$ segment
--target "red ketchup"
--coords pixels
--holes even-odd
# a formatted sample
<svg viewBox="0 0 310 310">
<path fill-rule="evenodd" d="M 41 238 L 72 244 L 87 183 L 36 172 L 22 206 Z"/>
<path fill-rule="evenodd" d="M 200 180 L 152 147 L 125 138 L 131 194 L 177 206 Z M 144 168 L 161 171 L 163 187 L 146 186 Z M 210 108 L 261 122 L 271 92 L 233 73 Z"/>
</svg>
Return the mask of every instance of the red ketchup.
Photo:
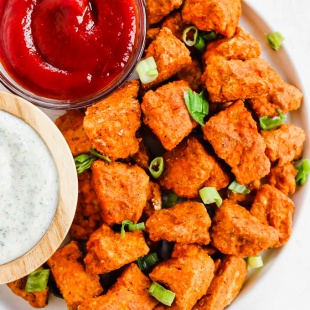
<svg viewBox="0 0 310 310">
<path fill-rule="evenodd" d="M 133 0 L 0 0 L 0 61 L 14 80 L 33 93 L 47 97 L 58 99 L 81 98 L 97 91 L 111 82 L 123 69 L 127 62 L 135 44 L 136 24 L 136 18 Z"/>
</svg>

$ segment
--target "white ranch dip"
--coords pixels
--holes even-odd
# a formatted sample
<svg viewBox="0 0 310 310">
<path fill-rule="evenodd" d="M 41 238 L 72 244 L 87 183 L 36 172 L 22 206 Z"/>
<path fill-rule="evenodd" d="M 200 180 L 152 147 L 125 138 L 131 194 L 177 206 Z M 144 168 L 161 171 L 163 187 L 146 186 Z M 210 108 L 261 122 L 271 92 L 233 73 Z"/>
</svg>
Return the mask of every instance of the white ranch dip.
<svg viewBox="0 0 310 310">
<path fill-rule="evenodd" d="M 36 132 L 30 126 L 20 119 L 6 112 L 0 110 L 0 265 L 11 261 L 21 256 L 33 248 L 40 240 L 44 235 L 51 223 L 56 211 L 58 199 L 58 176 L 56 167 L 53 159 L 46 145 Z"/>
</svg>

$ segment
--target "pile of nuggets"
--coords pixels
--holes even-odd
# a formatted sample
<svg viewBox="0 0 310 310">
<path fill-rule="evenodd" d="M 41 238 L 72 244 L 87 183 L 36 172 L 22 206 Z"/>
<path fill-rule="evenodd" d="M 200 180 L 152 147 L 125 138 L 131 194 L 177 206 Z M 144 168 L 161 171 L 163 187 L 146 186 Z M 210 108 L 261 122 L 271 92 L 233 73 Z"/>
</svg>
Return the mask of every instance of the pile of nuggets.
<svg viewBox="0 0 310 310">
<path fill-rule="evenodd" d="M 88 152 L 91 147 L 108 156 L 112 163 L 97 159 L 88 170 L 79 175 L 79 194 L 77 210 L 70 232 L 71 242 L 57 251 L 47 262 L 69 309 L 89 310 L 94 309 L 178 309 L 182 310 L 223 309 L 232 302 L 241 289 L 247 275 L 246 257 L 257 255 L 267 249 L 283 246 L 291 236 L 294 204 L 290 197 L 296 190 L 294 161 L 301 158 L 305 132 L 294 124 L 283 124 L 277 129 L 264 131 L 259 128 L 258 119 L 263 116 L 273 117 L 278 115 L 278 108 L 284 113 L 300 108 L 302 94 L 295 86 L 287 84 L 260 55 L 260 45 L 247 31 L 238 25 L 241 14 L 241 0 L 146 0 L 149 27 L 144 58 L 154 56 L 159 74 L 155 81 L 144 85 L 137 80 L 130 81 L 109 97 L 85 110 L 72 110 L 57 119 L 56 123 L 70 146 L 73 156 Z M 199 92 L 207 89 L 210 111 L 204 126 L 199 126 L 189 114 L 184 99 L 184 93 L 189 89 Z M 203 56 L 182 42 L 182 33 L 191 24 L 203 31 L 214 31 L 221 36 L 206 46 Z M 174 246 L 171 254 L 163 259 L 148 273 L 142 273 L 136 263 L 137 259 L 161 248 L 163 242 Z M 175 292 L 176 296 L 171 307 L 163 306 L 147 292 L 153 280 Z M 48 290 L 38 293 L 24 293 L 22 279 L 10 284 L 11 288 L 29 300 L 34 307 L 46 305 Z M 207 207 L 200 201 L 198 190 L 206 186 L 216 188 L 224 199 L 220 208 L 212 205 Z M 158 180 L 153 179 L 148 172 L 150 161 L 157 156 L 164 156 L 164 171 Z M 123 220 L 146 223 L 145 231 L 126 232 L 125 237 L 120 238 L 120 225 Z M 183 199 L 171 208 L 163 208 L 162 195 L 170 190 Z M 251 190 L 250 194 L 237 194 L 226 188 L 234 180 Z M 112 286 L 105 287 L 102 283 L 109 276 L 114 279 Z"/>
</svg>

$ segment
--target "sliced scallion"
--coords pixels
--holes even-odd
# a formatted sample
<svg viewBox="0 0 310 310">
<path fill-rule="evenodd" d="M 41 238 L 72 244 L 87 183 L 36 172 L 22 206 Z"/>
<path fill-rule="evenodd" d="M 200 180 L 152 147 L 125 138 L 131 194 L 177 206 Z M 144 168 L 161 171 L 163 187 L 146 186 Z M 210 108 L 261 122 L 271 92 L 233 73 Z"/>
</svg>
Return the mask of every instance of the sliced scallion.
<svg viewBox="0 0 310 310">
<path fill-rule="evenodd" d="M 184 42 L 187 46 L 194 46 L 196 43 L 198 35 L 198 29 L 194 26 L 188 26 L 183 32 L 182 38 Z"/>
<path fill-rule="evenodd" d="M 38 292 L 43 291 L 46 287 L 48 282 L 50 271 L 49 269 L 37 269 L 28 275 L 26 283 L 25 290 L 27 292 Z"/>
<path fill-rule="evenodd" d="M 228 189 L 232 191 L 234 193 L 245 194 L 249 194 L 250 192 L 250 190 L 246 188 L 246 186 L 240 184 L 235 180 L 229 185 Z"/>
<path fill-rule="evenodd" d="M 256 255 L 258 256 L 253 256 L 247 257 L 247 268 L 259 268 L 263 266 L 264 265 L 263 262 L 261 255 Z"/>
<path fill-rule="evenodd" d="M 136 70 L 142 83 L 145 84 L 151 83 L 152 82 L 157 78 L 158 74 L 157 66 L 155 61 L 153 57 L 151 56 L 139 62 L 136 68 Z"/>
<path fill-rule="evenodd" d="M 170 208 L 174 206 L 177 202 L 178 198 L 179 198 L 177 194 L 176 194 L 172 191 L 170 191 L 167 196 L 166 199 L 165 203 L 164 204 L 164 208 Z"/>
<path fill-rule="evenodd" d="M 203 32 L 200 34 L 203 39 L 207 42 L 209 42 L 215 40 L 219 37 L 218 34 L 217 35 L 215 31 L 211 31 L 209 32 Z"/>
<path fill-rule="evenodd" d="M 304 159 L 301 164 L 296 167 L 296 168 L 298 171 L 298 172 L 295 178 L 296 184 L 299 186 L 301 186 L 305 184 L 307 180 L 308 176 L 310 172 L 310 160 L 308 159 Z"/>
<path fill-rule="evenodd" d="M 149 170 L 151 174 L 154 178 L 159 178 L 161 175 L 163 171 L 164 167 L 164 162 L 163 157 L 155 157 L 151 162 L 149 168 Z"/>
<path fill-rule="evenodd" d="M 137 261 L 138 267 L 139 267 L 141 271 L 145 271 L 149 270 L 149 269 L 157 264 L 158 264 L 159 260 L 157 253 L 154 252 L 147 255 L 138 259 Z"/>
<path fill-rule="evenodd" d="M 196 41 L 194 45 L 195 48 L 201 53 L 205 50 L 206 44 L 204 39 L 200 36 L 198 36 Z"/>
<path fill-rule="evenodd" d="M 283 123 L 286 118 L 282 113 L 283 112 L 279 109 L 277 109 L 277 111 L 279 115 L 279 117 L 274 118 L 270 118 L 266 116 L 260 117 L 259 120 L 260 126 L 262 130 L 272 130 L 277 128 Z"/>
<path fill-rule="evenodd" d="M 90 154 L 96 157 L 104 160 L 108 162 L 109 163 L 111 163 L 111 159 L 107 156 L 98 152 L 98 151 L 92 148 L 90 148 Z"/>
<path fill-rule="evenodd" d="M 266 39 L 268 44 L 273 50 L 278 51 L 281 46 L 284 39 L 283 35 L 279 32 L 275 32 L 271 34 L 266 34 Z"/>
<path fill-rule="evenodd" d="M 217 206 L 220 207 L 222 203 L 222 199 L 215 187 L 205 187 L 199 190 L 199 194 L 204 204 L 207 204 L 216 203 Z"/>
<path fill-rule="evenodd" d="M 155 298 L 164 305 L 171 306 L 175 298 L 175 293 L 165 288 L 156 282 L 153 282 L 150 288 L 149 289 L 149 294 Z"/>
<path fill-rule="evenodd" d="M 125 226 L 127 226 L 129 231 L 143 230 L 145 229 L 145 225 L 144 222 L 139 223 L 135 224 L 131 221 L 129 220 L 125 220 L 121 222 L 123 223 L 122 224 L 120 233 L 121 235 L 121 239 L 125 237 Z"/>
</svg>

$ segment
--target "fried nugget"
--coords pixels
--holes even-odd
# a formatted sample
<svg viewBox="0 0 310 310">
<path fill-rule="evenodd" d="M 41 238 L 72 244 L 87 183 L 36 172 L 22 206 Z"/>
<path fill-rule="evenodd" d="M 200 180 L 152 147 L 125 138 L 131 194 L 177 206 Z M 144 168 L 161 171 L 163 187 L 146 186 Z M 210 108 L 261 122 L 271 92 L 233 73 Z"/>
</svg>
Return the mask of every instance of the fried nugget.
<svg viewBox="0 0 310 310">
<path fill-rule="evenodd" d="M 168 190 L 173 190 L 178 196 L 190 198 L 195 198 L 199 197 L 198 190 L 207 185 L 204 184 L 212 185 L 211 183 L 219 189 L 226 187 L 229 181 L 229 177 L 217 162 L 217 160 L 205 150 L 204 146 L 193 136 L 183 141 L 174 149 L 168 152 L 163 155 L 164 161 L 164 170 L 159 181 L 162 187 Z M 217 174 L 217 182 L 214 181 L 215 177 L 212 171 L 214 170 Z"/>
<path fill-rule="evenodd" d="M 147 201 L 143 211 L 147 216 L 148 217 L 150 217 L 156 210 L 160 210 L 162 207 L 162 197 L 160 185 L 158 183 L 151 181 L 150 181 L 148 186 Z"/>
<path fill-rule="evenodd" d="M 180 310 L 190 310 L 201 297 L 206 293 L 214 274 L 214 263 L 211 257 L 199 246 L 194 244 L 183 245 L 184 249 L 180 251 L 180 245 L 172 254 L 172 258 L 157 265 L 149 275 L 152 280 L 161 283 L 165 285 L 176 294 L 175 303 Z"/>
<path fill-rule="evenodd" d="M 206 124 L 202 128 L 204 134 L 204 138 L 208 140 L 212 145 L 217 155 L 224 160 L 231 168 L 237 180 L 240 184 L 247 184 L 255 180 L 260 179 L 269 173 L 270 169 L 270 163 L 265 154 L 265 150 L 266 146 L 263 139 L 258 132 L 257 126 L 250 113 L 244 106 L 243 102 L 239 100 L 208 120 Z"/>
<path fill-rule="evenodd" d="M 278 161 L 278 166 L 282 167 L 281 166 L 294 160 L 300 159 L 302 155 L 303 145 L 305 138 L 305 133 L 303 129 L 292 124 L 282 124 L 278 129 L 267 131 L 261 131 L 261 134 L 265 142 L 266 146 L 266 154 L 269 159 L 272 163 Z"/>
<path fill-rule="evenodd" d="M 107 224 L 103 224 L 100 228 L 95 231 L 90 237 L 86 245 L 87 249 L 87 254 L 84 260 L 87 272 L 91 274 L 101 274 L 110 272 L 136 260 L 140 257 L 145 256 L 150 251 L 145 241 L 142 231 L 126 232 L 124 237 L 122 239 L 120 233 L 114 232 Z"/>
<path fill-rule="evenodd" d="M 224 254 L 233 255 L 240 257 L 257 255 L 262 251 L 272 247 L 279 241 L 279 234 L 277 230 L 270 226 L 263 224 L 259 220 L 243 207 L 228 200 L 225 200 L 221 206 L 217 211 L 212 221 L 211 232 L 210 232 L 212 244 L 221 252 Z"/>
<path fill-rule="evenodd" d="M 182 17 L 181 12 L 177 11 L 173 13 L 166 17 L 162 23 L 162 27 L 165 27 L 170 29 L 173 35 L 182 41 L 183 39 L 183 34 L 184 30 L 188 27 L 188 24 L 183 21 Z"/>
<path fill-rule="evenodd" d="M 289 239 L 291 235 L 292 231 L 292 224 L 294 209 L 294 204 L 292 200 L 280 191 L 271 185 L 265 184 L 258 191 L 250 211 L 252 215 L 259 219 L 263 224 L 273 226 L 279 233 L 279 239 L 277 243 L 272 246 L 274 247 L 279 247 L 285 244 Z"/>
<path fill-rule="evenodd" d="M 95 298 L 89 299 L 80 305 L 79 310 L 95 310 L 93 309 L 102 310 L 148 310 L 153 309 L 159 302 L 148 293 L 148 290 L 151 285 L 150 281 L 140 270 L 134 263 L 128 266 L 117 280 L 116 284 L 104 295 Z"/>
<path fill-rule="evenodd" d="M 68 308 L 74 310 L 84 301 L 90 298 L 100 295 L 103 291 L 99 281 L 99 276 L 95 275 L 91 275 L 85 271 L 84 267 L 80 260 L 82 256 L 81 252 L 76 241 L 73 241 L 62 248 L 57 250 L 47 262 L 50 268 L 57 285 L 65 300 Z"/>
<path fill-rule="evenodd" d="M 269 64 L 264 60 L 259 58 L 255 58 L 243 61 L 241 60 L 227 60 L 223 58 L 217 57 L 217 61 L 213 61 L 209 64 L 207 66 L 202 76 L 202 78 L 208 91 L 210 100 L 214 102 L 224 102 L 255 97 L 267 94 L 271 88 L 270 82 L 266 76 L 266 71 L 269 67 Z"/>
<path fill-rule="evenodd" d="M 139 142 L 139 147 L 138 152 L 132 155 L 131 158 L 133 161 L 135 163 L 140 167 L 144 169 L 144 170 L 148 170 L 150 161 L 149 154 L 147 149 L 142 139 Z"/>
<path fill-rule="evenodd" d="M 149 234 L 149 236 L 152 241 L 165 240 L 180 243 L 196 243 L 201 245 L 210 243 L 210 238 L 208 230 L 211 225 L 211 220 L 205 207 L 202 203 L 191 201 L 187 201 L 179 203 L 168 209 L 162 209 L 155 212 L 146 222 L 146 229 Z"/>
<path fill-rule="evenodd" d="M 83 124 L 85 131 L 91 142 L 92 147 L 114 160 L 121 158 L 125 158 L 136 153 L 139 148 L 139 141 L 136 137 L 136 132 L 140 126 L 140 116 L 141 114 L 139 101 L 136 98 L 138 94 L 139 85 L 139 81 L 133 80 L 128 82 L 121 88 L 107 98 L 87 108 L 86 115 Z"/>
<path fill-rule="evenodd" d="M 241 258 L 234 256 L 226 256 L 220 265 L 217 271 L 215 276 L 212 281 L 206 295 L 194 306 L 193 310 L 222 310 L 232 302 L 238 294 L 243 285 L 247 275 L 247 268 L 245 260 Z"/>
<path fill-rule="evenodd" d="M 238 25 L 239 21 L 242 11 L 241 4 L 241 0 L 184 0 L 182 11 L 182 15 L 183 19 L 186 23 L 195 25 L 199 30 L 210 31 L 214 30 L 215 32 L 223 35 L 228 38 L 233 36 Z"/>
<path fill-rule="evenodd" d="M 116 224 L 121 224 L 123 220 L 130 220 L 136 223 L 141 216 L 147 200 L 147 196 L 149 177 L 143 169 L 135 165 L 133 166 L 118 162 L 113 162 L 108 164 L 103 161 L 97 160 L 92 164 L 91 168 L 93 173 L 92 180 L 96 194 L 97 194 L 99 205 L 102 211 L 101 215 L 105 223 L 109 225 Z"/>
<path fill-rule="evenodd" d="M 185 103 L 184 94 L 189 88 L 190 90 L 188 83 L 184 81 L 177 81 L 165 85 L 159 88 L 155 91 L 150 90 L 144 95 L 141 107 L 143 114 L 143 120 L 146 125 L 149 126 L 161 142 L 165 149 L 170 150 L 174 148 L 179 143 L 198 125 L 192 118 L 189 113 Z"/>
</svg>

